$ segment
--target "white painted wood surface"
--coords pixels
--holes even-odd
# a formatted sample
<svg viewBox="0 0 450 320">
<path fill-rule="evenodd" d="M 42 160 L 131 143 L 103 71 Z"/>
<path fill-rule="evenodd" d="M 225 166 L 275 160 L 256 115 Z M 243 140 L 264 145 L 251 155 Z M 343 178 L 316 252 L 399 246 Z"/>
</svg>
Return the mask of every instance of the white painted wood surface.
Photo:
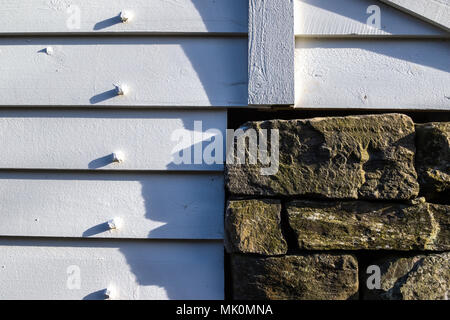
<svg viewBox="0 0 450 320">
<path fill-rule="evenodd" d="M 97 241 L 8 239 L 0 239 L 0 299 L 104 299 L 104 289 L 115 288 L 114 292 L 117 299 L 224 299 L 223 242 L 155 241 Z"/>
<path fill-rule="evenodd" d="M 8 172 L 2 171 L 0 175 L 0 236 L 15 236 L 125 238 L 184 239 L 223 239 L 224 189 L 222 173 L 198 173 L 194 174 L 184 173 L 147 173 L 133 174 L 111 173 L 64 173 Z M 119 229 L 110 229 L 107 221 L 118 218 L 123 222 Z"/>
<path fill-rule="evenodd" d="M 0 34 L 77 33 L 169 33 L 247 33 L 247 2 L 242 0 L 176 0 L 172 1 L 164 0 L 97 0 L 93 1 L 77 0 L 2 0 L 0 14 Z M 119 14 L 124 10 L 134 13 L 132 19 L 126 23 L 122 23 Z"/>
<path fill-rule="evenodd" d="M 305 37 L 367 37 L 371 36 L 382 37 L 449 37 L 448 33 L 439 28 L 392 7 L 378 1 L 366 0 L 295 0 L 294 6 L 295 12 L 295 35 Z M 371 5 L 377 5 L 380 9 L 380 20 L 381 24 L 379 29 L 367 23 L 368 18 L 373 15 L 373 12 L 366 13 Z M 411 3 L 416 3 L 419 1 L 408 1 Z M 427 4 L 432 1 L 426 0 Z"/>
<path fill-rule="evenodd" d="M 247 38 L 181 37 L 83 37 L 21 38 L 0 38 L 0 106 L 111 106 L 120 107 L 141 106 L 167 107 L 184 106 L 206 107 L 215 106 L 247 106 Z M 114 84 L 126 84 L 130 92 L 123 96 L 117 96 Z M 45 52 L 50 46 L 52 54 Z"/>
<path fill-rule="evenodd" d="M 385 40 L 326 40 L 296 39 L 296 108 L 329 108 L 348 109 L 353 108 L 443 110 L 450 110 L 450 45 L 449 41 L 429 40 L 416 41 L 412 40 L 393 41 Z"/>
<path fill-rule="evenodd" d="M 135 110 L 63 110 L 55 109 L 33 110 L 15 109 L 17 110 L 0 110 L 0 149 L 2 153 L 0 160 L 0 169 L 35 169 L 120 170 L 160 170 L 164 171 L 197 170 L 207 171 L 224 169 L 220 161 L 209 164 L 203 155 L 210 155 L 208 147 L 217 137 L 218 144 L 224 142 L 226 123 L 226 111 L 150 110 L 145 111 Z M 112 154 L 118 151 L 122 152 L 125 159 L 122 163 L 113 162 Z M 185 155 L 187 162 L 177 164 L 176 159 L 179 154 Z M 198 130 L 194 134 L 195 121 L 201 121 L 201 130 L 204 134 Z M 196 165 L 194 155 L 200 149 Z M 190 152 L 190 161 L 186 157 Z"/>
<path fill-rule="evenodd" d="M 443 29 L 450 33 L 450 0 L 380 0 L 408 13 L 418 17 Z"/>
<path fill-rule="evenodd" d="M 280 105 L 289 105 L 294 104 L 294 17 L 293 0 L 273 0 L 269 1 L 261 0 L 249 0 L 249 24 L 248 47 L 248 75 L 249 79 L 248 88 L 248 104 L 255 106 Z"/>
</svg>

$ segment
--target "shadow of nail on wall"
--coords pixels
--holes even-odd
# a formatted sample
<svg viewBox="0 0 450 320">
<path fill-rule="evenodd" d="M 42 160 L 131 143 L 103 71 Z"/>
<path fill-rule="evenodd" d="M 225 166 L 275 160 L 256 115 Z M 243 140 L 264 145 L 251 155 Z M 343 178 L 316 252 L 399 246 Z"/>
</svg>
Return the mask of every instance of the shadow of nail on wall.
<svg viewBox="0 0 450 320">
<path fill-rule="evenodd" d="M 95 159 L 88 163 L 88 168 L 91 169 L 96 169 L 104 167 L 113 163 L 114 158 L 114 154 L 111 154 Z"/>
<path fill-rule="evenodd" d="M 247 74 L 247 38 L 241 34 L 247 29 L 247 19 L 248 5 L 246 1 L 238 0 L 185 0 L 164 4 L 164 10 L 169 10 L 173 5 L 186 7 L 187 12 L 197 11 L 199 17 L 202 21 L 205 28 L 210 34 L 177 37 L 176 35 L 143 37 L 127 37 L 115 42 L 114 38 L 107 43 L 121 45 L 127 44 L 146 45 L 178 45 L 182 50 L 197 75 L 198 81 L 203 88 L 204 97 L 188 97 L 189 101 L 181 102 L 187 105 L 191 103 L 198 104 L 198 100 L 206 106 L 210 105 L 217 106 L 236 105 L 241 106 L 246 104 L 248 83 Z M 107 31 L 109 27 L 122 23 L 119 15 L 99 22 L 94 26 L 94 30 Z M 99 104 L 107 100 L 116 98 L 117 94 L 114 90 L 99 93 L 90 98 L 90 104 Z M 224 36 L 218 37 L 214 34 L 238 32 L 241 36 L 228 37 Z M 198 18 L 187 17 L 182 23 L 196 25 Z M 132 74 L 115 75 L 121 79 L 134 79 Z M 150 67 L 145 70 L 150 74 L 154 72 L 152 65 L 159 62 L 149 61 Z M 142 26 L 146 17 L 140 16 Z M 170 81 L 170 77 L 162 76 L 165 80 Z M 177 84 L 169 83 L 169 85 L 178 88 Z M 190 18 L 193 22 L 187 22 Z M 196 85 L 191 83 L 190 87 Z M 162 22 L 158 21 L 157 25 Z"/>
<path fill-rule="evenodd" d="M 98 94 L 91 97 L 89 101 L 90 101 L 91 104 L 95 104 L 103 102 L 109 99 L 113 98 L 117 96 L 117 91 L 116 89 L 112 89 Z"/>
<path fill-rule="evenodd" d="M 95 24 L 93 29 L 96 30 L 96 31 L 105 29 L 114 25 L 122 23 L 122 21 L 120 17 L 120 14 L 118 14 L 118 15 L 104 20 L 99 22 Z"/>
</svg>

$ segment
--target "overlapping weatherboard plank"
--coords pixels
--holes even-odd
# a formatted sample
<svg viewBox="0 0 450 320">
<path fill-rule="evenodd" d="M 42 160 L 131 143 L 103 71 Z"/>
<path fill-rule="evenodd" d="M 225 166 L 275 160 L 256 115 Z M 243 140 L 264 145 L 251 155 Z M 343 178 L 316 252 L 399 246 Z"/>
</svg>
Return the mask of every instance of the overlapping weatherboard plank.
<svg viewBox="0 0 450 320">
<path fill-rule="evenodd" d="M 54 1 L 46 0 L 3 0 L 0 15 L 0 34 L 10 34 L 77 33 L 143 33 L 148 34 L 171 33 L 247 33 L 247 2 L 242 0 L 176 0 L 172 1 L 162 0 L 97 0 L 93 1 L 77 0 Z M 119 15 L 122 11 L 131 12 L 133 16 L 129 22 L 122 23 Z"/>
<path fill-rule="evenodd" d="M 448 37 L 449 33 L 427 22 L 378 1 L 364 0 L 337 0 L 333 1 L 325 0 L 295 0 L 294 6 L 295 14 L 295 35 L 305 37 L 386 37 Z M 371 25 L 370 17 L 376 14 L 372 5 L 375 5 L 379 7 L 378 15 L 380 24 L 380 28 Z"/>
<path fill-rule="evenodd" d="M 249 79 L 248 88 L 248 104 L 255 106 L 280 105 L 290 105 L 294 103 L 294 15 L 293 0 L 273 0 L 269 1 L 261 0 L 249 0 L 249 7 L 248 61 L 248 75 Z"/>
<path fill-rule="evenodd" d="M 443 29 L 448 32 L 450 32 L 450 4 L 449 0 L 380 0 L 394 7 L 404 11 L 439 27 Z"/>
<path fill-rule="evenodd" d="M 220 152 L 225 139 L 226 121 L 226 111 L 215 110 L 148 110 L 144 111 L 134 110 L 66 110 L 54 109 L 32 110 L 16 109 L 14 110 L 0 110 L 0 148 L 2 155 L 0 159 L 0 169 L 33 169 L 96 170 L 147 170 L 178 171 L 182 170 L 221 171 L 223 167 L 224 152 Z M 112 153 L 122 152 L 124 162 L 113 162 Z M 219 153 L 214 153 L 214 148 Z"/>
<path fill-rule="evenodd" d="M 69 106 L 174 107 L 178 106 L 195 107 L 206 107 L 217 106 L 222 107 L 247 105 L 247 39 L 236 37 L 231 38 L 197 37 L 45 37 L 43 38 L 0 38 L 0 106 Z M 124 96 L 116 96 L 115 84 L 127 85 L 130 91 Z"/>
<path fill-rule="evenodd" d="M 343 39 L 339 40 L 323 39 L 319 40 L 307 39 L 296 39 L 296 102 L 295 107 L 306 108 L 347 109 L 351 108 L 368 109 L 405 109 L 428 110 L 450 110 L 450 93 L 448 84 L 450 80 L 450 45 L 449 41 L 431 40 L 357 40 Z"/>
<path fill-rule="evenodd" d="M 141 238 L 164 239 L 223 239 L 223 224 L 224 198 L 223 175 L 219 173 L 151 173 L 128 174 L 120 173 L 86 173 L 82 172 L 72 173 L 62 172 L 0 172 L 0 236 L 49 237 Z M 120 224 L 117 229 L 110 229 L 107 222 L 115 218 Z"/>
<path fill-rule="evenodd" d="M 130 241 L 68 240 L 8 239 L 2 238 L 0 242 L 0 299 L 63 299 L 105 299 L 105 289 L 110 289 L 114 299 L 224 299 L 224 289 L 223 244 L 219 241 Z"/>
</svg>

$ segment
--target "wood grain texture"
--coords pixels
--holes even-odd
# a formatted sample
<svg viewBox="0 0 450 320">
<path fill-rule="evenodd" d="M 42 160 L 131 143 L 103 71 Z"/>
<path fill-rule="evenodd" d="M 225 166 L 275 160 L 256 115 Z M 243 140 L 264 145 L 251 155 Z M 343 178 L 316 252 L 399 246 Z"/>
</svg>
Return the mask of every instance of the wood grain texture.
<svg viewBox="0 0 450 320">
<path fill-rule="evenodd" d="M 73 0 L 3 0 L 0 15 L 0 34 L 28 34 L 59 33 L 75 34 L 82 33 L 114 33 L 118 34 L 127 33 L 163 34 L 172 33 L 234 33 L 247 34 L 247 2 L 240 0 L 98 0 L 93 1 Z M 133 13 L 132 19 L 126 23 L 122 23 L 119 15 L 124 9 Z"/>
<path fill-rule="evenodd" d="M 224 190 L 222 173 L 175 174 L 151 173 L 132 174 L 114 173 L 66 173 L 0 172 L 0 236 L 83 237 L 109 238 L 194 239 L 223 239 Z M 120 218 L 123 222 L 121 228 L 110 230 L 107 222 L 114 218 Z"/>
<path fill-rule="evenodd" d="M 88 299 L 105 299 L 104 289 L 115 287 L 116 299 L 224 299 L 223 242 L 155 241 L 104 241 L 0 239 L 0 299 L 37 299 L 41 300 L 54 299 L 69 300 Z M 79 289 L 73 279 L 79 275 Z"/>
<path fill-rule="evenodd" d="M 365 0 L 295 0 L 294 4 L 295 14 L 295 35 L 305 37 L 411 37 L 415 38 L 420 37 L 448 37 L 449 33 L 424 21 L 383 3 L 377 1 Z M 368 11 L 369 6 L 376 4 L 380 9 L 380 20 L 381 24 L 379 29 L 367 23 L 368 18 L 374 13 Z"/>
<path fill-rule="evenodd" d="M 448 32 L 450 32 L 450 4 L 449 0 L 380 0 L 394 7 L 404 11 L 439 27 L 443 29 Z"/>
<path fill-rule="evenodd" d="M 196 107 L 227 106 L 247 106 L 247 38 L 181 37 L 55 37 L 47 38 L 0 38 L 0 69 L 2 73 L 0 80 L 0 106 L 59 106 L 162 107 L 192 106 Z M 117 96 L 114 84 L 126 84 L 129 88 L 129 93 L 123 96 Z M 54 51 L 50 54 L 45 53 L 48 46 Z"/>
<path fill-rule="evenodd" d="M 328 40 L 296 39 L 296 108 L 308 108 L 347 109 L 351 108 L 370 109 L 403 109 L 426 110 L 450 110 L 450 93 L 448 84 L 450 80 L 450 45 L 449 41 L 429 40 L 416 41 L 412 40 L 393 41 L 385 40 Z"/>
<path fill-rule="evenodd" d="M 274 0 L 270 1 L 258 0 L 250 0 L 249 5 L 248 74 L 249 79 L 248 88 L 248 104 L 255 106 L 278 105 L 290 105 L 294 103 L 294 23 L 293 0 Z"/>
<path fill-rule="evenodd" d="M 188 111 L 174 110 L 170 111 L 158 110 L 143 111 L 109 110 L 59 110 L 51 109 L 27 111 L 22 109 L 14 110 L 0 110 L 0 148 L 2 155 L 0 162 L 0 169 L 53 169 L 76 170 L 149 170 L 176 171 L 184 170 L 217 171 L 223 170 L 223 161 L 209 164 L 204 157 L 206 148 L 217 137 L 218 144 L 223 141 L 221 136 L 225 137 L 226 121 L 226 111 Z M 123 152 L 125 160 L 121 163 L 113 162 L 112 154 L 118 151 Z M 176 164 L 176 155 L 185 155 L 187 162 Z M 195 130 L 199 133 L 194 135 L 195 121 L 201 121 L 201 130 Z M 197 163 L 194 157 L 196 150 L 200 150 Z"/>
</svg>

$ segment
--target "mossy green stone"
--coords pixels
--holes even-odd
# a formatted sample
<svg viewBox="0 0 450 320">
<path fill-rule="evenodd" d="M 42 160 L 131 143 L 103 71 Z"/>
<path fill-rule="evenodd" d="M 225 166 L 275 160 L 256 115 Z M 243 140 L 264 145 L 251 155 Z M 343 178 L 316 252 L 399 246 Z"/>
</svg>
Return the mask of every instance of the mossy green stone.
<svg viewBox="0 0 450 320">
<path fill-rule="evenodd" d="M 225 219 L 225 228 L 226 234 L 225 245 L 228 252 L 255 253 L 265 255 L 279 255 L 287 252 L 287 244 L 283 236 L 281 228 L 281 217 L 280 219 L 281 206 L 280 202 L 275 200 L 236 200 L 234 201 L 228 201 Z"/>
<path fill-rule="evenodd" d="M 437 201 L 450 204 L 450 122 L 433 123 L 421 124 L 416 125 L 417 137 L 417 153 L 416 162 L 421 192 L 430 202 Z"/>
<path fill-rule="evenodd" d="M 433 241 L 434 245 L 431 249 L 442 250 L 450 250 L 450 205 L 429 204 L 431 213 L 432 213 L 435 225 L 437 229 L 437 233 Z"/>
<path fill-rule="evenodd" d="M 234 195 L 275 196 L 310 196 L 337 199 L 412 199 L 420 192 L 414 165 L 415 149 L 415 129 L 413 121 L 405 115 L 399 114 L 317 118 L 306 120 L 274 120 L 259 122 L 248 122 L 241 128 L 279 130 L 279 164 L 278 173 L 271 175 L 262 175 L 259 168 L 267 166 L 259 164 L 247 164 L 228 163 L 226 167 L 226 184 L 230 193 Z"/>
<path fill-rule="evenodd" d="M 233 298 L 247 300 L 343 300 L 357 297 L 358 287 L 358 264 L 356 259 L 350 255 L 313 254 L 314 255 L 301 255 L 263 258 L 243 255 L 232 255 L 231 264 L 233 279 Z"/>
<path fill-rule="evenodd" d="M 448 300 L 450 295 L 450 252 L 427 255 L 419 255 L 411 257 L 393 257 L 371 262 L 372 265 L 379 266 L 381 273 L 380 289 L 375 289 L 369 290 L 365 284 L 363 285 L 364 291 L 364 299 L 373 300 Z"/>
<path fill-rule="evenodd" d="M 448 237 L 449 231 L 449 206 L 439 206 L 421 202 L 408 204 L 361 201 L 337 201 L 333 202 L 317 201 L 293 201 L 287 204 L 287 210 L 289 218 L 289 223 L 297 238 L 298 244 L 301 249 L 316 250 L 333 250 L 337 249 L 352 250 L 366 249 L 371 250 L 449 250 L 450 246 Z"/>
</svg>

